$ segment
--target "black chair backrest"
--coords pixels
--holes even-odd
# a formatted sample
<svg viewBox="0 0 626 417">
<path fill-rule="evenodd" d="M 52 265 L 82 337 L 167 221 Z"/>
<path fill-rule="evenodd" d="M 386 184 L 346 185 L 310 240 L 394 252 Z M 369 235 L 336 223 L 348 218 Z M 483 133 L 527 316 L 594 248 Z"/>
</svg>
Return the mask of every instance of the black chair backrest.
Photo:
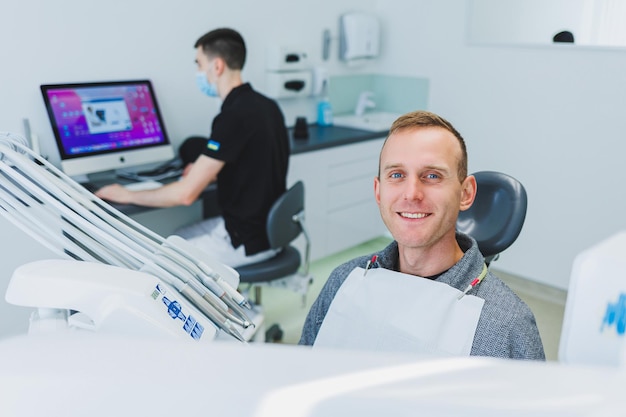
<svg viewBox="0 0 626 417">
<path fill-rule="evenodd" d="M 485 258 L 493 257 L 508 248 L 518 237 L 524 224 L 527 208 L 527 194 L 522 184 L 514 178 L 504 173 L 488 171 L 474 172 L 477 184 L 477 193 L 474 203 L 468 210 L 460 212 L 457 222 L 457 230 L 472 236 L 477 242 L 480 250 Z"/>
<path fill-rule="evenodd" d="M 294 219 L 294 216 L 304 211 L 304 185 L 302 181 L 298 181 L 288 190 L 276 200 L 269 212 L 266 228 L 271 248 L 276 249 L 282 248 L 286 246 L 297 237 L 302 231 L 300 223 Z"/>
</svg>

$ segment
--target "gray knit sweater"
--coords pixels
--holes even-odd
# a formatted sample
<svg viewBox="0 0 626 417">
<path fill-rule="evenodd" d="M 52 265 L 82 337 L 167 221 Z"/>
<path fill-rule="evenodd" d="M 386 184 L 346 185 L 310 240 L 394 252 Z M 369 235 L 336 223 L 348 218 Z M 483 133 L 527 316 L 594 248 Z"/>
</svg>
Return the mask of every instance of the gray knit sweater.
<svg viewBox="0 0 626 417">
<path fill-rule="evenodd" d="M 534 316 L 528 307 L 509 287 L 493 274 L 489 272 L 482 282 L 469 293 L 486 300 L 479 319 L 471 350 L 471 355 L 522 359 L 545 360 L 543 347 Z M 312 345 L 333 299 L 341 285 L 355 267 L 364 267 L 373 254 L 369 254 L 352 260 L 339 266 L 333 271 L 307 316 L 299 343 L 303 345 Z M 464 254 L 460 261 L 435 279 L 463 291 L 475 277 L 481 273 L 484 260 L 474 239 L 466 235 L 457 233 L 457 240 Z M 398 247 L 396 242 L 393 242 L 379 253 L 376 266 L 398 271 Z"/>
</svg>

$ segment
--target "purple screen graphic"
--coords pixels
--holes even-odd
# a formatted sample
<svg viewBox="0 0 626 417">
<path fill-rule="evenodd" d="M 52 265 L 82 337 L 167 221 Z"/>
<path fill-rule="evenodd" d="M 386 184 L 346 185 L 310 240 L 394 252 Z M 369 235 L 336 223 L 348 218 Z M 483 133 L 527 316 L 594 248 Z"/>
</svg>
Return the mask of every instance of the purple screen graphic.
<svg viewBox="0 0 626 417">
<path fill-rule="evenodd" d="M 81 156 L 164 144 L 168 143 L 153 95 L 148 82 L 139 82 L 134 84 L 114 83 L 108 85 L 60 86 L 46 89 L 44 96 L 62 155 L 64 159 Z"/>
</svg>

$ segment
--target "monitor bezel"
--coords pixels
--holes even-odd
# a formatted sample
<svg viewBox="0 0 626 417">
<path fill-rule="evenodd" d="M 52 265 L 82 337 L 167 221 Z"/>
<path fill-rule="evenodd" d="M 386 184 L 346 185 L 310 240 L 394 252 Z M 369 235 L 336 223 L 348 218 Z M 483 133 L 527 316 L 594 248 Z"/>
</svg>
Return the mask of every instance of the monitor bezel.
<svg viewBox="0 0 626 417">
<path fill-rule="evenodd" d="M 43 84 L 40 87 L 49 121 L 53 131 L 56 146 L 61 162 L 61 168 L 67 175 L 74 176 L 121 169 L 125 169 L 147 164 L 164 161 L 174 158 L 175 153 L 164 123 L 162 115 L 153 84 L 150 79 L 135 79 L 129 80 Z M 147 87 L 153 104 L 157 120 L 160 125 L 160 131 L 164 141 L 160 143 L 140 146 L 135 148 L 119 149 L 114 149 L 77 154 L 68 154 L 65 149 L 49 95 L 49 91 L 85 88 L 91 88 L 127 86 L 136 86 L 143 85 Z"/>
</svg>

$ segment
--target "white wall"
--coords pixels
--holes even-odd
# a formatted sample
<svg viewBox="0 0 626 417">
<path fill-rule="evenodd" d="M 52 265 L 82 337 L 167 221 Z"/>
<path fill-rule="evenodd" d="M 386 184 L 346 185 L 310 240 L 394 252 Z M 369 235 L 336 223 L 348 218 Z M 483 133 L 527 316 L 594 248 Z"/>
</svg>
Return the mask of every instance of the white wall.
<svg viewBox="0 0 626 417">
<path fill-rule="evenodd" d="M 146 78 L 153 80 L 168 131 L 174 143 L 179 144 L 186 136 L 209 133 L 211 120 L 219 109 L 219 102 L 202 96 L 195 87 L 195 40 L 208 30 L 218 27 L 229 26 L 238 29 L 245 38 L 249 51 L 244 77 L 260 90 L 264 88 L 265 47 L 272 44 L 301 45 L 310 48 L 312 64 L 321 64 L 322 31 L 328 28 L 336 38 L 339 14 L 352 10 L 373 10 L 374 0 L 343 0 L 321 5 L 318 1 L 256 0 L 240 0 L 233 2 L 198 0 L 173 1 L 157 0 L 110 0 L 104 3 L 78 0 L 23 0 L 0 3 L 0 15 L 4 19 L 0 29 L 0 131 L 22 132 L 22 118 L 29 118 L 34 131 L 42 140 L 42 154 L 48 155 L 51 161 L 58 162 L 51 131 L 39 90 L 39 85 L 45 83 L 92 81 Z M 0 216 L 0 294 L 4 294 L 13 269 L 26 262 L 56 256 Z M 12 306 L 2 301 L 0 305 L 0 335 L 22 333 L 27 327 L 28 310 Z M 314 100 L 295 101 L 283 100 L 282 104 L 288 123 L 292 124 L 298 114 L 314 118 Z M 333 38 L 331 59 L 323 64 L 334 74 L 347 71 L 337 60 L 337 40 Z"/>
<path fill-rule="evenodd" d="M 529 195 L 529 207 L 525 226 L 517 242 L 503 254 L 494 267 L 561 288 L 567 288 L 572 262 L 576 254 L 619 230 L 626 229 L 626 192 L 623 185 L 626 121 L 626 50 L 598 49 L 553 45 L 541 47 L 501 47 L 471 46 L 466 43 L 466 0 L 431 1 L 427 0 L 380 0 L 379 12 L 385 22 L 385 32 L 388 37 L 386 63 L 388 72 L 430 78 L 430 109 L 449 119 L 467 140 L 471 171 L 499 170 L 517 177 L 525 186 Z"/>
</svg>

